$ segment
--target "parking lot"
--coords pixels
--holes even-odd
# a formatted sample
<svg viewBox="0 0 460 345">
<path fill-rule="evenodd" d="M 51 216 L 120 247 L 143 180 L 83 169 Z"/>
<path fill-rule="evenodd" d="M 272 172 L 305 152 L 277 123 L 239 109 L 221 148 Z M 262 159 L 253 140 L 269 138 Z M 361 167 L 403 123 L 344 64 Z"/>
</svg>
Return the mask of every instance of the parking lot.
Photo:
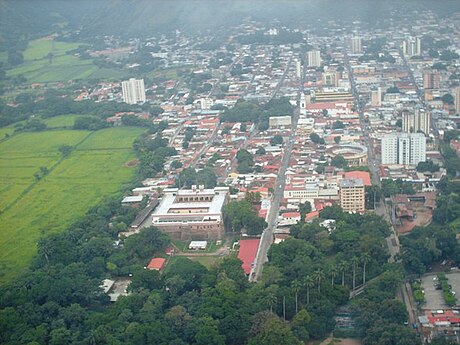
<svg viewBox="0 0 460 345">
<path fill-rule="evenodd" d="M 436 290 L 434 286 L 435 280 L 432 279 L 437 276 L 435 274 L 428 274 L 430 275 L 425 275 L 421 278 L 422 284 L 424 291 L 426 303 L 421 307 L 424 309 L 428 309 L 435 310 L 442 309 L 446 308 L 442 294 L 442 290 Z"/>
<path fill-rule="evenodd" d="M 441 290 L 436 290 L 434 286 L 435 280 L 432 279 L 438 275 L 435 273 L 425 275 L 421 278 L 422 284 L 424 291 L 426 303 L 422 307 L 422 309 L 436 310 L 449 308 L 445 305 Z M 460 294 L 460 270 L 455 272 L 447 273 L 446 276 L 450 285 L 452 286 L 452 290 L 457 298 L 457 303 L 460 304 L 459 298 Z"/>
</svg>

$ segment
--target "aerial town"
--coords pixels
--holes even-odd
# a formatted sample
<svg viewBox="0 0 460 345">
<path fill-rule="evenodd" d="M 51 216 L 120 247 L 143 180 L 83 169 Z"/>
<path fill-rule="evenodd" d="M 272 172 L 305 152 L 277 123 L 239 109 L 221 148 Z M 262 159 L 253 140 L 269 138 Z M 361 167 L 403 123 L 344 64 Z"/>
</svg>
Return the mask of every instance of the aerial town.
<svg viewBox="0 0 460 345">
<path fill-rule="evenodd" d="M 216 43 L 214 35 L 193 36 L 179 28 L 171 35 L 153 35 L 145 39 L 104 36 L 99 45 L 71 51 L 76 58 L 93 58 L 109 66 L 117 66 L 128 72 L 121 78 L 85 81 L 35 82 L 20 91 L 65 90 L 65 98 L 76 104 L 119 104 L 119 108 L 103 116 L 102 128 L 144 127 L 145 132 L 133 143 L 137 158 L 129 162 L 139 170 L 136 182 L 123 190 L 118 213 L 109 217 L 107 227 L 115 244 L 104 265 L 100 287 L 115 307 L 145 284 L 133 270 L 154 271 L 169 292 L 175 289 L 173 271 L 184 258 L 219 272 L 219 278 L 242 284 L 218 264 L 237 258 L 246 283 L 263 285 L 265 299 L 273 288 L 274 302 L 267 302 L 268 309 L 289 324 L 289 331 L 304 343 L 309 339 L 319 339 L 332 330 L 335 337 L 368 339 L 362 344 L 383 344 L 363 337 L 363 311 L 349 302 L 334 302 L 332 323 L 322 333 L 313 326 L 323 311 L 310 306 L 310 292 L 319 300 L 336 288 L 346 301 L 367 297 L 376 289 L 382 276 L 402 276 L 393 287 L 403 316 L 397 325 L 424 343 L 435 343 L 440 335 L 457 344 L 460 340 L 460 252 L 457 248 L 460 228 L 455 208 L 460 190 L 456 185 L 460 169 L 460 13 L 442 18 L 428 10 L 407 22 L 398 22 L 390 29 L 368 26 L 356 20 L 345 29 L 333 21 L 324 24 L 324 30 L 293 28 L 277 24 L 269 25 L 250 18 L 228 29 L 224 39 Z M 165 246 L 158 246 L 126 264 L 117 262 L 141 235 L 148 242 L 152 227 L 167 235 Z M 313 316 L 304 339 L 295 321 L 301 307 Z M 192 344 L 247 344 L 241 340 L 199 342 L 196 331 Z M 193 288 L 176 297 L 192 314 L 193 307 L 180 299 L 190 298 Z M 34 183 L 42 183 L 55 172 L 42 169 Z M 52 250 L 35 263 L 38 268 L 51 262 Z M 284 296 L 283 283 L 295 293 L 295 299 Z M 8 108 L 21 106 L 21 99 L 8 99 Z M 122 226 L 115 220 L 128 213 L 130 222 Z M 182 285 L 199 278 L 184 274 Z M 138 72 L 155 64 L 155 74 Z M 450 237 L 435 232 L 448 227 Z M 5 134 L 5 144 L 17 135 Z M 294 252 L 309 252 L 305 259 Z M 316 264 L 317 257 L 328 265 Z M 360 254 L 347 255 L 347 249 Z"/>
</svg>

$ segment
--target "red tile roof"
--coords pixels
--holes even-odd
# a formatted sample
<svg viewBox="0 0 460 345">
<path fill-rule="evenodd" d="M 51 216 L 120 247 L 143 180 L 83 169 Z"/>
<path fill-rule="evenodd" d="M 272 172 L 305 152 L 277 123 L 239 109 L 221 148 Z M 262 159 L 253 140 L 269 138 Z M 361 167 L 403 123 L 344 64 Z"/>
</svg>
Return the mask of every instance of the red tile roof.
<svg viewBox="0 0 460 345">
<path fill-rule="evenodd" d="M 166 259 L 162 258 L 152 258 L 147 267 L 147 269 L 160 271 L 164 268 L 166 261 Z"/>
<path fill-rule="evenodd" d="M 370 174 L 369 172 L 361 171 L 350 171 L 344 173 L 344 178 L 347 179 L 353 178 L 354 179 L 362 179 L 364 185 L 366 186 L 370 186 L 372 185 L 371 181 Z"/>
<path fill-rule="evenodd" d="M 250 274 L 251 268 L 254 261 L 256 257 L 260 239 L 243 239 L 239 241 L 240 250 L 239 248 L 238 258 L 243 262 L 242 267 L 246 275 Z"/>
</svg>

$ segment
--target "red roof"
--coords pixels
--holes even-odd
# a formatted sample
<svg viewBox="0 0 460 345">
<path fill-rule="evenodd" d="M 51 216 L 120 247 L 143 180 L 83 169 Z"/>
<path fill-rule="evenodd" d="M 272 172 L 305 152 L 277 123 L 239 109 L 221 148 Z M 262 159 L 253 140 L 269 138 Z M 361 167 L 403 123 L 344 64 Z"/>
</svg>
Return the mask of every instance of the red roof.
<svg viewBox="0 0 460 345">
<path fill-rule="evenodd" d="M 301 216 L 299 212 L 287 212 L 282 214 L 283 218 L 296 218 Z"/>
<path fill-rule="evenodd" d="M 254 261 L 256 257 L 260 239 L 244 239 L 239 241 L 240 250 L 239 248 L 238 258 L 243 262 L 242 267 L 246 275 L 250 274 L 251 268 Z"/>
<path fill-rule="evenodd" d="M 370 174 L 369 172 L 361 171 L 350 171 L 344 173 L 344 178 L 347 179 L 353 178 L 354 179 L 362 179 L 364 185 L 366 186 L 370 186 L 372 185 L 371 181 Z"/>
<path fill-rule="evenodd" d="M 164 268 L 166 261 L 166 259 L 162 258 L 152 258 L 147 267 L 147 269 L 160 271 Z"/>
</svg>

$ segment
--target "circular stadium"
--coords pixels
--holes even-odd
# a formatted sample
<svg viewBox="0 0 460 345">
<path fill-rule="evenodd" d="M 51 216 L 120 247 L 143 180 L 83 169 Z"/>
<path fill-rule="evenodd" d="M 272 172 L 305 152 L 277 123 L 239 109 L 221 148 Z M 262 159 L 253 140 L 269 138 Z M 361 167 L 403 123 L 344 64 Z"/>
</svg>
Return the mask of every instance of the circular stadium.
<svg viewBox="0 0 460 345">
<path fill-rule="evenodd" d="M 339 155 L 343 156 L 347 162 L 349 166 L 360 166 L 367 165 L 367 149 L 365 146 L 358 144 L 344 144 L 342 145 L 335 145 L 328 149 L 327 150 L 328 155 L 332 158 Z"/>
</svg>

